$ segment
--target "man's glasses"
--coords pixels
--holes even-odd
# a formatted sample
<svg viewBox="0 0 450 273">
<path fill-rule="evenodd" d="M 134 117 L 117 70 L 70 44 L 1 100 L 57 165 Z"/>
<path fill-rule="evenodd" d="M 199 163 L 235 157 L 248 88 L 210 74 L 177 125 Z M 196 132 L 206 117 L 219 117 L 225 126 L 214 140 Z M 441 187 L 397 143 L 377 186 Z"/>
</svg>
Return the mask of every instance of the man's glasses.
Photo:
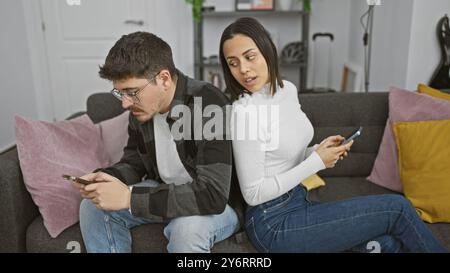
<svg viewBox="0 0 450 273">
<path fill-rule="evenodd" d="M 121 101 L 122 101 L 127 98 L 128 99 L 132 101 L 133 103 L 137 103 L 141 102 L 139 100 L 138 94 L 148 86 L 159 74 L 159 71 L 154 77 L 150 78 L 147 84 L 141 88 L 135 91 L 131 91 L 123 92 L 115 88 L 110 91 L 111 94 L 115 96 L 114 97 Z"/>
</svg>

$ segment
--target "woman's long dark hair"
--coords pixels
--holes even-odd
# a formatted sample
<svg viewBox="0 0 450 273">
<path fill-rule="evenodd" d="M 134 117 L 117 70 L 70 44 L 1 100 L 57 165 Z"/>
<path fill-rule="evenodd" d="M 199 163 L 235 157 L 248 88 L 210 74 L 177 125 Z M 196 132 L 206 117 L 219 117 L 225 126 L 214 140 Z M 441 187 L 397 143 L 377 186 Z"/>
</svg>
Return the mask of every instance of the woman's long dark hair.
<svg viewBox="0 0 450 273">
<path fill-rule="evenodd" d="M 283 83 L 279 71 L 278 57 L 276 48 L 267 30 L 254 18 L 244 17 L 245 18 L 240 18 L 231 24 L 223 31 L 220 43 L 220 59 L 224 75 L 225 83 L 231 94 L 232 100 L 238 99 L 240 95 L 244 93 L 245 89 L 233 76 L 229 68 L 223 52 L 223 46 L 226 41 L 232 38 L 237 34 L 245 35 L 253 40 L 265 59 L 267 64 L 270 82 L 270 86 L 273 96 L 276 92 L 276 84 L 283 88 Z"/>
</svg>

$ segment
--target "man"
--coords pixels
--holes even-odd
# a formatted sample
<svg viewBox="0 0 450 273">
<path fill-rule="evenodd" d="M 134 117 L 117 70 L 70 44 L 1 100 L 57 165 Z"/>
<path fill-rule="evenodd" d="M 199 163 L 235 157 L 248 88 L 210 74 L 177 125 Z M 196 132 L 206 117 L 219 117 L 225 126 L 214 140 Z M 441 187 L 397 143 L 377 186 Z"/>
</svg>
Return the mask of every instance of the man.
<svg viewBox="0 0 450 273">
<path fill-rule="evenodd" d="M 190 79 L 175 68 L 170 46 L 160 38 L 150 33 L 136 32 L 122 37 L 111 49 L 99 73 L 102 78 L 112 81 L 114 88 L 111 93 L 122 101 L 122 107 L 130 112 L 128 132 L 129 138 L 122 159 L 114 165 L 82 177 L 83 179 L 98 182 L 85 186 L 74 182 L 84 198 L 80 208 L 80 223 L 82 235 L 88 252 L 131 252 L 131 239 L 130 228 L 138 225 L 152 223 L 167 223 L 163 233 L 169 242 L 167 248 L 168 252 L 209 252 L 214 243 L 225 239 L 240 229 L 237 213 L 228 203 L 228 197 L 230 192 L 232 171 L 232 152 L 231 143 L 225 136 L 227 131 L 224 112 L 223 126 L 213 138 L 193 137 L 195 132 L 208 121 L 204 116 L 196 119 L 193 114 L 200 109 L 206 111 L 205 107 L 216 105 L 223 110 L 230 102 L 220 90 L 209 84 Z M 173 131 L 179 131 L 179 124 L 183 124 L 183 138 L 174 137 Z M 179 112 L 180 108 L 189 110 L 192 115 Z"/>
</svg>

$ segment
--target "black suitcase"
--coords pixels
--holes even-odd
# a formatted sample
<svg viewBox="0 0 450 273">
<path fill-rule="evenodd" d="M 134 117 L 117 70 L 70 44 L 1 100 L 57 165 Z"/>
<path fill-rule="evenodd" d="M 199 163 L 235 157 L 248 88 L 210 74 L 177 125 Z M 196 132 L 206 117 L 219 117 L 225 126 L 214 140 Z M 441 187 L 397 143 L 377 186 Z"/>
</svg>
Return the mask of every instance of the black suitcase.
<svg viewBox="0 0 450 273">
<path fill-rule="evenodd" d="M 334 34 L 326 32 L 328 33 L 315 33 L 312 38 L 313 42 L 313 53 L 311 57 L 311 63 L 313 64 L 312 69 L 312 87 L 309 89 L 307 89 L 307 93 L 321 93 L 336 92 L 332 87 L 332 69 L 333 65 L 332 60 L 333 56 L 332 51 L 332 44 L 334 40 Z M 317 49 L 317 40 L 320 39 L 326 39 L 329 41 L 328 52 L 328 58 L 327 67 L 318 67 L 316 60 L 318 54 Z M 316 81 L 317 76 L 322 71 L 327 71 L 327 86 L 317 86 Z"/>
</svg>

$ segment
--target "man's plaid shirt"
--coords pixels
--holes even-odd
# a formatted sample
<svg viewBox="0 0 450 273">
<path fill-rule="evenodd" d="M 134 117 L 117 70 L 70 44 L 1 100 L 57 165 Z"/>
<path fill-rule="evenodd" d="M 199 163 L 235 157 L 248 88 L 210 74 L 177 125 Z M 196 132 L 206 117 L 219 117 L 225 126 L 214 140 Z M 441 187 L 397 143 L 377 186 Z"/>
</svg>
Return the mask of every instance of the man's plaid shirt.
<svg viewBox="0 0 450 273">
<path fill-rule="evenodd" d="M 174 218 L 182 216 L 219 214 L 223 212 L 227 203 L 234 207 L 242 223 L 243 201 L 233 167 L 231 140 L 226 139 L 228 121 L 225 108 L 231 103 L 228 99 L 219 89 L 210 84 L 194 80 L 178 72 L 178 79 L 175 93 L 167 119 L 170 129 L 178 119 L 189 118 L 191 139 L 175 140 L 177 149 L 181 162 L 192 178 L 193 182 L 180 185 L 168 184 L 164 183 L 159 176 L 156 159 L 153 120 L 140 124 L 134 116 L 130 114 L 128 131 L 129 137 L 127 145 L 124 149 L 124 155 L 118 163 L 112 166 L 101 170 L 119 179 L 127 185 L 131 185 L 141 182 L 144 178 L 159 181 L 160 185 L 156 188 L 142 187 L 133 187 L 131 201 L 131 209 L 134 216 L 157 220 Z M 203 136 L 200 140 L 194 140 L 194 98 L 201 99 L 203 112 L 208 105 L 216 105 L 223 109 L 223 135 L 207 141 Z M 190 117 L 173 113 L 173 108 L 178 105 L 184 105 L 188 107 L 191 113 Z M 200 124 L 203 126 L 210 118 L 202 117 Z M 232 196 L 229 201 L 230 187 Z M 195 111 L 199 110 L 197 105 Z"/>
</svg>

